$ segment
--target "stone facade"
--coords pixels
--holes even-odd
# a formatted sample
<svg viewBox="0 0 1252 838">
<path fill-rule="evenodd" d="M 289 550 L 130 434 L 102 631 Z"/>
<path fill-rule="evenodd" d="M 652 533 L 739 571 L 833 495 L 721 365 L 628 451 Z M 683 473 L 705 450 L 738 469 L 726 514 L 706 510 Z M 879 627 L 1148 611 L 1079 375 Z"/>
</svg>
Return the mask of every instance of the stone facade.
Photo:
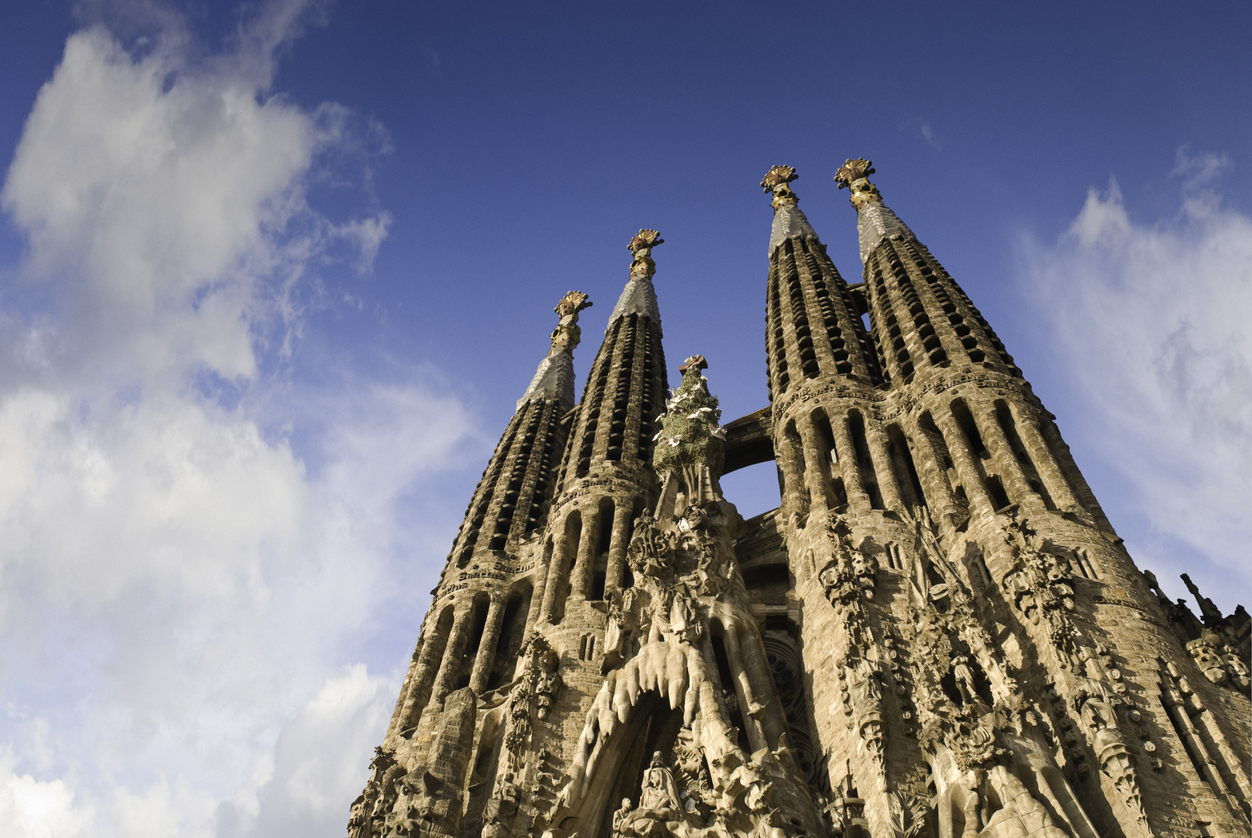
<svg viewBox="0 0 1252 838">
<path fill-rule="evenodd" d="M 868 160 L 849 160 L 835 176 L 856 207 L 864 282 L 845 283 L 797 203 L 791 167 L 773 167 L 762 183 L 774 208 L 766 294 L 769 406 L 724 426 L 699 355 L 685 361 L 681 384 L 669 394 L 651 251 L 663 242 L 653 229 L 634 236 L 629 279 L 613 312 L 580 402 L 574 404 L 572 358 L 588 296 L 573 291 L 561 301 L 552 344 L 485 471 L 436 590 L 391 723 L 348 822 L 350 838 L 436 836 L 643 838 L 747 835 L 864 838 L 1049 838 L 1247 836 L 1250 828 L 1250 619 L 1242 607 L 1226 616 L 1189 584 L 1202 613 L 1166 599 L 1152 575 L 1138 570 L 1084 480 L 1053 421 L 987 322 L 931 253 L 882 201 Z M 722 494 L 719 479 L 726 472 L 771 459 L 778 463 L 781 507 L 745 522 Z"/>
</svg>

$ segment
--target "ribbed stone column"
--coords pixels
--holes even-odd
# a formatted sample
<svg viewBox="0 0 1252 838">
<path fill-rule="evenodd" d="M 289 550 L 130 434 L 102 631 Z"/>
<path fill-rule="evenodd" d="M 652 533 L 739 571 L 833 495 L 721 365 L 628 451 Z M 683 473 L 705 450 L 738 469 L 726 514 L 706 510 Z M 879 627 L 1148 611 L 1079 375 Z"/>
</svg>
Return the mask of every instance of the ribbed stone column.
<svg viewBox="0 0 1252 838">
<path fill-rule="evenodd" d="M 624 575 L 625 559 L 633 524 L 633 507 L 627 506 L 619 506 L 617 510 L 614 521 L 606 572 L 605 598 L 607 599 L 612 592 L 621 589 Z"/>
<path fill-rule="evenodd" d="M 409 686 L 408 692 L 404 698 L 402 708 L 398 716 L 398 724 L 393 723 L 393 731 L 398 733 L 416 725 L 420 718 L 420 714 L 426 701 L 424 686 L 432 676 L 432 670 L 439 662 L 434 660 L 435 648 L 439 645 L 436 640 L 439 633 L 438 621 L 437 619 L 431 632 L 418 655 L 418 659 Z M 442 648 L 446 649 L 446 642 Z"/>
<path fill-rule="evenodd" d="M 486 687 L 494 658 L 502 624 L 504 600 L 499 594 L 491 596 L 483 632 L 472 671 L 469 686 L 477 694 L 481 694 Z"/>
<path fill-rule="evenodd" d="M 866 421 L 865 426 L 867 444 L 885 507 L 892 510 L 902 510 L 904 505 L 895 467 L 889 454 L 885 436 L 877 424 Z"/>
<path fill-rule="evenodd" d="M 1011 500 L 1015 501 L 1025 507 L 1041 510 L 1044 508 L 1043 498 L 1032 488 L 993 411 L 981 406 L 975 406 L 971 414 L 995 462 L 999 467 Z"/>
<path fill-rule="evenodd" d="M 870 498 L 865 488 L 855 447 L 852 439 L 848 414 L 842 413 L 832 421 L 832 429 L 835 439 L 839 462 L 849 502 L 849 506 L 859 513 L 871 509 Z"/>
<path fill-rule="evenodd" d="M 586 513 L 583 520 L 580 538 L 571 580 L 571 598 L 581 601 L 586 599 L 589 579 L 593 570 L 598 538 L 601 512 L 597 509 Z"/>
<path fill-rule="evenodd" d="M 749 677 L 754 683 L 754 694 L 769 696 L 774 690 L 773 678 L 763 643 L 757 631 L 750 629 L 746 632 L 747 636 L 740 644 L 740 651 Z M 777 701 L 771 701 L 762 711 L 760 722 L 767 741 L 771 747 L 776 747 L 786 729 L 786 716 Z"/>
<path fill-rule="evenodd" d="M 795 423 L 802 442 L 805 465 L 804 472 L 804 480 L 809 492 L 812 508 L 821 507 L 826 510 L 837 505 L 832 496 L 832 488 L 825 476 L 829 471 L 829 461 L 822 463 L 817 462 L 816 458 L 830 455 L 822 453 L 822 448 L 817 439 L 815 430 L 807 417 L 799 417 Z"/>
<path fill-rule="evenodd" d="M 454 614 L 452 629 L 432 689 L 430 698 L 431 702 L 440 703 L 450 690 L 451 683 L 459 672 L 469 634 L 473 608 L 471 602 L 463 602 L 458 605 Z"/>
<path fill-rule="evenodd" d="M 994 506 L 986 490 L 980 469 L 975 461 L 969 441 L 948 407 L 934 410 L 932 415 L 945 441 L 972 507 L 985 514 L 995 513 Z"/>
<path fill-rule="evenodd" d="M 913 461 L 928 504 L 937 520 L 946 520 L 957 513 L 957 507 L 946 474 L 946 468 L 937 455 L 927 433 L 923 432 L 917 420 L 912 417 L 904 417 L 901 422 L 905 435 L 916 443 L 916 454 Z"/>
<path fill-rule="evenodd" d="M 1038 423 L 1030 412 L 1018 409 L 1010 404 L 1019 436 L 1049 494 L 1060 509 L 1067 511 L 1078 511 L 1081 507 L 1062 471 L 1059 464 L 1043 437 Z"/>
<path fill-rule="evenodd" d="M 556 601 L 568 573 L 567 560 L 571 552 L 577 553 L 577 544 L 570 546 L 564 521 L 557 530 L 558 534 L 554 539 L 554 548 L 543 596 L 542 619 L 549 622 L 552 620 Z"/>
<path fill-rule="evenodd" d="M 1069 448 L 1051 422 L 1040 422 L 1040 428 L 1049 448 L 1054 454 L 1063 474 L 1066 474 L 1082 504 L 1105 532 L 1114 533 L 1113 528 L 1072 458 Z"/>
<path fill-rule="evenodd" d="M 759 706 L 748 675 L 745 662 L 736 627 L 733 623 L 726 627 L 725 636 L 729 661 L 736 682 L 735 686 L 742 716 L 752 751 L 755 752 L 768 746 L 759 720 L 752 712 L 753 708 Z"/>
</svg>

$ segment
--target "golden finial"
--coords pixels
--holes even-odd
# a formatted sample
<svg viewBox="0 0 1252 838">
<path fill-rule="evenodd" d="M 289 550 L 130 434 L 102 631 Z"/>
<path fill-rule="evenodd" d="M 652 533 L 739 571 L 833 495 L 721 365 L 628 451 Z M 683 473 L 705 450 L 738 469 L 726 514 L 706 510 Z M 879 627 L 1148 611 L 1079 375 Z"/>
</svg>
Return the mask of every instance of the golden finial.
<svg viewBox="0 0 1252 838">
<path fill-rule="evenodd" d="M 867 204 L 881 204 L 882 200 L 878 189 L 868 181 L 867 176 L 876 172 L 870 160 L 860 158 L 846 160 L 845 164 L 836 172 L 834 179 L 840 188 L 850 188 L 851 192 L 850 200 L 854 207 L 859 209 Z"/>
<path fill-rule="evenodd" d="M 773 193 L 771 204 L 776 210 L 781 206 L 786 205 L 795 206 L 798 202 L 798 198 L 788 185 L 792 181 L 798 178 L 795 168 L 788 166 L 776 165 L 770 169 L 760 184 L 764 191 Z"/>
<path fill-rule="evenodd" d="M 578 316 L 581 311 L 593 305 L 586 293 L 578 291 L 569 291 L 553 310 L 560 316 L 558 326 L 551 335 L 552 346 L 549 355 L 564 351 L 572 353 L 580 341 L 581 332 L 577 324 Z"/>
<path fill-rule="evenodd" d="M 650 254 L 652 248 L 664 242 L 658 231 L 650 229 L 641 229 L 632 239 L 628 246 L 634 255 L 630 268 L 631 278 L 647 278 L 655 274 L 655 262 L 651 259 Z"/>
</svg>

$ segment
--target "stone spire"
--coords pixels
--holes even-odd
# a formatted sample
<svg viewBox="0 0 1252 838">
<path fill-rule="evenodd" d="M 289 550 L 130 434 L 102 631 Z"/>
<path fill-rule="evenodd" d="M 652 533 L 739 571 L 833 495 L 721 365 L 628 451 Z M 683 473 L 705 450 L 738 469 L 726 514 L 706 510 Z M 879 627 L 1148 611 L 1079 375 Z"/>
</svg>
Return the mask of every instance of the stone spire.
<svg viewBox="0 0 1252 838">
<path fill-rule="evenodd" d="M 620 318 L 629 314 L 637 313 L 653 321 L 659 325 L 660 319 L 655 291 L 651 282 L 656 270 L 655 263 L 651 257 L 651 249 L 664 242 L 657 230 L 641 229 L 632 239 L 628 246 L 634 257 L 631 263 L 629 279 L 609 319 L 608 329 Z"/>
<path fill-rule="evenodd" d="M 605 462 L 647 465 L 650 459 L 655 420 L 661 410 L 667 385 L 661 341 L 661 322 L 652 280 L 656 267 L 650 251 L 664 241 L 656 230 L 641 229 L 627 245 L 632 253 L 629 278 L 610 317 L 603 342 L 592 365 L 566 454 L 559 485 L 564 488 Z"/>
<path fill-rule="evenodd" d="M 1020 377 L 1020 372 L 996 335 L 960 287 L 897 215 L 884 205 L 879 189 L 867 180 L 875 171 L 870 159 L 848 159 L 834 177 L 840 188 L 850 188 L 852 205 L 857 209 L 860 253 L 864 265 L 871 320 L 882 352 L 884 368 L 891 380 L 908 384 L 921 369 L 971 364 Z"/>
<path fill-rule="evenodd" d="M 776 248 L 786 239 L 818 239 L 817 235 L 798 206 L 798 197 L 787 184 L 798 178 L 795 168 L 788 166 L 773 166 L 763 179 L 761 185 L 764 191 L 772 193 L 772 205 L 775 213 L 771 233 L 769 250 L 772 257 Z"/>
<path fill-rule="evenodd" d="M 517 403 L 517 410 L 521 410 L 523 405 L 535 398 L 555 398 L 567 409 L 574 405 L 573 349 L 580 343 L 581 331 L 577 324 L 579 312 L 593 305 L 587 294 L 579 291 L 569 291 L 553 310 L 560 316 L 558 325 L 551 335 L 551 347 L 546 357 L 542 360 L 534 377 L 521 399 Z"/>
<path fill-rule="evenodd" d="M 911 230 L 888 208 L 884 205 L 878 189 L 867 180 L 868 175 L 876 173 L 870 160 L 862 159 L 850 159 L 837 171 L 834 179 L 841 189 L 846 187 L 851 189 L 851 202 L 858 211 L 858 226 L 860 253 L 863 263 L 884 238 L 915 238 Z"/>
<path fill-rule="evenodd" d="M 771 394 L 776 400 L 799 381 L 831 373 L 874 385 L 879 379 L 877 359 L 860 317 L 860 309 L 798 205 L 798 198 L 788 184 L 798 176 L 791 166 L 773 166 L 760 184 L 771 195 L 774 212 L 770 243 L 770 271 L 767 292 L 767 348 Z"/>
</svg>

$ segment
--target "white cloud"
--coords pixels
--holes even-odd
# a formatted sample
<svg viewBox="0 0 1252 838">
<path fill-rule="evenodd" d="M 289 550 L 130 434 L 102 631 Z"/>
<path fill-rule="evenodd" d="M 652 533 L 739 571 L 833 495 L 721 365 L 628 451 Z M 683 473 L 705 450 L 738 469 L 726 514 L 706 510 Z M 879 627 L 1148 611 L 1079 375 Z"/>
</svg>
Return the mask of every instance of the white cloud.
<svg viewBox="0 0 1252 838">
<path fill-rule="evenodd" d="M 87 814 L 75 806 L 73 792 L 62 780 L 38 781 L 29 774 L 18 775 L 14 772 L 15 760 L 11 752 L 0 749 L 0 832 L 11 838 L 72 838 L 84 834 L 88 819 Z"/>
<path fill-rule="evenodd" d="M 1252 571 L 1246 565 L 1246 549 L 1252 535 L 1252 375 L 1252 218 L 1225 204 L 1211 186 L 1230 160 L 1222 155 L 1191 155 L 1180 151 L 1175 174 L 1182 179 L 1181 211 L 1174 217 L 1146 223 L 1134 220 L 1115 181 L 1104 193 L 1093 189 L 1066 235 L 1056 245 L 1027 247 L 1025 282 L 1047 324 L 1051 345 L 1064 354 L 1065 370 L 1057 378 L 1070 380 L 1092 418 L 1080 432 L 1126 480 L 1135 495 L 1126 504 L 1140 506 L 1155 532 L 1128 543 L 1142 566 L 1155 568 L 1161 576 L 1189 571 L 1208 593 L 1229 609 L 1252 589 Z"/>
<path fill-rule="evenodd" d="M 389 217 L 381 212 L 335 221 L 308 203 L 307 186 L 327 173 L 325 159 L 365 155 L 359 119 L 333 102 L 308 111 L 270 92 L 276 53 L 320 7 L 307 2 L 272 2 L 245 19 L 227 52 L 205 57 L 190 47 L 186 28 L 157 14 L 163 34 L 131 52 L 100 26 L 70 36 L 62 62 L 40 92 L 0 192 L 0 205 L 30 246 L 0 312 L 0 532 L 0 695 L 11 722 L 0 742 L 0 833 L 8 835 L 271 835 L 339 831 L 394 702 L 398 673 L 371 673 L 355 651 L 396 598 L 431 585 L 437 566 L 396 581 L 398 562 L 428 548 L 407 520 L 408 510 L 474 431 L 474 420 L 434 377 L 400 369 L 400 384 L 345 365 L 306 384 L 289 349 L 306 322 L 320 272 L 367 270 L 386 235 Z"/>
</svg>

